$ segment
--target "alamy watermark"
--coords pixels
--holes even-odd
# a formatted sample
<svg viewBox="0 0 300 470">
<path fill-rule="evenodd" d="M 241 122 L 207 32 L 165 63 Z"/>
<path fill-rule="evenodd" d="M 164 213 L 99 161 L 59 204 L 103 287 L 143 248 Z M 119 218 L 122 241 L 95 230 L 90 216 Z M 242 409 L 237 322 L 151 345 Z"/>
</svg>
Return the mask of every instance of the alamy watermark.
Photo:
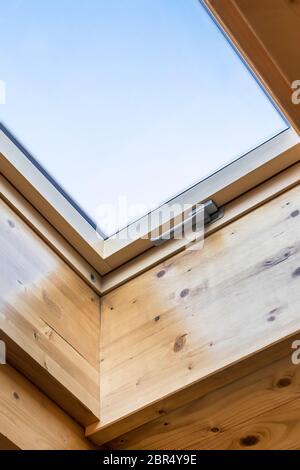
<svg viewBox="0 0 300 470">
<path fill-rule="evenodd" d="M 294 91 L 293 90 L 292 97 L 292 103 L 296 105 L 299 105 L 300 103 L 300 80 L 295 80 L 292 84 L 291 86 Z"/>
<path fill-rule="evenodd" d="M 109 204 L 102 204 L 98 206 L 96 217 L 97 229 L 97 233 L 99 237 L 103 237 L 103 231 L 110 235 L 109 239 L 122 240 L 149 239 L 154 242 L 158 243 L 172 239 L 185 241 L 185 246 L 191 250 L 199 250 L 203 247 L 205 218 L 205 206 L 201 204 L 194 205 L 183 203 L 171 203 L 165 204 L 155 210 L 149 211 L 146 206 L 139 204 L 130 205 L 126 197 L 124 196 L 119 198 L 117 205 Z M 126 226 L 126 222 L 138 214 L 148 214 Z M 121 230 L 116 229 L 123 226 L 126 227 Z"/>
<path fill-rule="evenodd" d="M 300 365 L 300 340 L 295 340 L 292 344 L 292 348 L 294 351 L 291 358 L 293 364 L 296 365 Z"/>
</svg>

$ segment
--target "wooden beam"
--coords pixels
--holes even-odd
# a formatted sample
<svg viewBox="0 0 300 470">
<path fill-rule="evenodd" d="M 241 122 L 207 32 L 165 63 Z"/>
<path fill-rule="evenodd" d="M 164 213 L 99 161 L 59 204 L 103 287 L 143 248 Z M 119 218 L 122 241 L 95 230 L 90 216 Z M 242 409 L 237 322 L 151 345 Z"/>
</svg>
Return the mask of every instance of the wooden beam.
<svg viewBox="0 0 300 470">
<path fill-rule="evenodd" d="M 26 326 L 21 324 L 17 334 L 13 330 L 14 326 L 11 330 L 5 328 L 8 334 L 1 329 L 1 322 L 0 325 L 0 340 L 4 341 L 6 346 L 6 359 L 8 363 L 23 374 L 49 397 L 78 422 L 85 426 L 93 423 L 99 419 L 99 401 L 97 396 L 91 397 L 90 390 L 95 387 L 98 393 L 98 389 L 86 372 L 82 374 L 82 378 L 86 380 L 86 385 L 80 385 L 76 383 L 75 377 L 79 375 L 76 370 L 81 364 L 85 369 L 87 365 L 80 361 L 80 357 L 69 354 L 69 374 L 66 378 L 66 372 L 63 368 L 67 366 L 67 358 L 62 356 L 62 360 L 55 363 L 51 356 L 58 354 L 53 343 L 42 337 L 43 333 L 38 332 L 39 340 L 40 354 L 34 351 L 27 352 L 28 348 L 28 340 L 25 330 Z M 53 340 L 59 342 L 59 336 Z M 14 316 L 14 312 L 10 311 L 12 317 Z M 61 344 L 62 348 L 67 349 L 62 343 Z M 12 318 L 12 323 L 17 319 Z M 52 334 L 49 329 L 47 334 Z"/>
<path fill-rule="evenodd" d="M 174 409 L 195 399 L 194 386 L 198 396 L 211 390 L 214 375 L 224 371 L 235 364 L 241 363 L 236 376 L 227 373 L 227 381 L 237 380 L 239 373 L 246 371 L 243 361 L 294 334 L 300 330 L 299 310 L 300 306 L 299 274 L 300 260 L 300 248 L 298 236 L 300 229 L 300 186 L 297 186 L 208 237 L 202 250 L 183 252 L 117 289 L 102 298 L 101 367 L 101 424 L 87 428 L 88 435 L 94 435 L 95 442 L 104 442 L 107 438 L 127 431 L 155 419 L 165 410 Z"/>
<path fill-rule="evenodd" d="M 38 450 L 90 450 L 95 448 L 90 442 L 85 439 L 83 429 L 32 384 L 16 371 L 8 365 L 0 365 L 0 447 L 7 449 Z"/>
<path fill-rule="evenodd" d="M 286 357 L 211 393 L 157 419 L 109 443 L 108 447 L 112 449 L 199 449 L 203 450 L 210 449 L 222 450 L 229 449 L 239 450 L 252 448 L 257 449 L 291 449 L 300 448 L 300 434 L 299 429 L 300 407 L 299 391 L 300 381 L 300 369 L 298 365 L 293 365 L 291 359 L 291 342 L 287 342 L 285 351 Z"/>
</svg>

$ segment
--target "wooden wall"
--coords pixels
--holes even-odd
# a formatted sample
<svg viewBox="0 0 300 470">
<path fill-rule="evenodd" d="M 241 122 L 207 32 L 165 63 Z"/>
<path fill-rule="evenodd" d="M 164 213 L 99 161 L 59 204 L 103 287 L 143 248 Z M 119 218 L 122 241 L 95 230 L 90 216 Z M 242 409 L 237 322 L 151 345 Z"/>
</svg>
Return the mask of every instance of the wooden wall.
<svg viewBox="0 0 300 470">
<path fill-rule="evenodd" d="M 4 201 L 0 199 L 0 339 L 5 340 L 7 348 L 7 361 L 26 376 L 80 423 L 85 426 L 99 420 L 99 347 L 100 317 L 99 298 L 86 283 L 82 280 L 38 237 Z"/>
<path fill-rule="evenodd" d="M 95 448 L 84 436 L 84 430 L 65 413 L 31 383 L 9 365 L 0 365 L 0 450 L 14 450 L 18 449 L 27 450 L 89 450 Z"/>
<path fill-rule="evenodd" d="M 173 445 L 188 446 L 187 440 L 180 441 L 185 424 L 180 421 L 184 416 L 193 421 L 193 411 L 201 413 L 204 401 L 200 400 L 204 395 L 243 377 L 272 362 L 288 356 L 284 369 L 289 364 L 291 352 L 291 339 L 282 345 L 279 355 L 267 352 L 270 345 L 276 345 L 300 331 L 300 274 L 300 187 L 299 185 L 208 237 L 202 250 L 181 253 L 103 297 L 101 323 L 101 423 L 96 427 L 91 426 L 89 433 L 96 442 L 111 441 L 111 447 L 142 447 L 149 444 L 161 447 Z M 173 440 L 173 434 L 168 434 L 168 425 L 174 421 L 173 431 L 178 434 L 178 440 Z M 199 424 L 199 433 L 192 442 L 198 442 L 202 434 L 201 426 L 208 426 L 205 421 Z M 219 441 L 221 447 L 231 446 L 229 436 L 226 442 Z M 211 419 L 210 426 L 219 427 L 218 423 Z M 200 399 L 196 406 L 188 404 L 196 399 Z M 126 433 L 139 427 L 132 435 Z"/>
<path fill-rule="evenodd" d="M 101 330 L 98 296 L 33 231 L 4 201 L 0 201 L 0 338 L 6 341 L 9 365 L 0 366 L 0 448 L 92 448 L 84 437 L 83 426 L 87 426 L 87 436 L 98 445 L 105 443 L 111 449 L 169 448 L 300 448 L 298 421 L 299 415 L 299 369 L 291 364 L 291 344 L 294 339 L 300 339 L 300 238 L 300 185 L 296 186 L 207 237 L 202 250 L 182 252 L 102 297 Z M 99 361 L 101 365 L 101 376 L 99 380 Z"/>
<path fill-rule="evenodd" d="M 291 450 L 300 449 L 300 398 L 299 394 L 300 380 L 300 367 L 292 364 L 290 356 L 277 361 L 262 369 L 215 391 L 145 425 L 109 443 L 109 447 L 113 449 L 165 449 L 240 450 L 256 449 L 271 450 Z"/>
<path fill-rule="evenodd" d="M 21 219 L 4 201 L 0 201 L 0 336 L 7 344 L 9 365 L 0 366 L 0 448 L 77 448 L 90 449 L 93 445 L 84 438 L 83 426 L 87 426 L 87 436 L 98 445 L 105 443 L 111 449 L 181 449 L 300 448 L 298 421 L 300 416 L 299 395 L 299 369 L 291 364 L 291 344 L 294 339 L 300 339 L 300 238 L 300 186 L 298 185 L 209 236 L 201 250 L 182 252 L 102 297 L 101 336 L 99 298 Z M 99 361 L 102 365 L 99 391 Z"/>
</svg>

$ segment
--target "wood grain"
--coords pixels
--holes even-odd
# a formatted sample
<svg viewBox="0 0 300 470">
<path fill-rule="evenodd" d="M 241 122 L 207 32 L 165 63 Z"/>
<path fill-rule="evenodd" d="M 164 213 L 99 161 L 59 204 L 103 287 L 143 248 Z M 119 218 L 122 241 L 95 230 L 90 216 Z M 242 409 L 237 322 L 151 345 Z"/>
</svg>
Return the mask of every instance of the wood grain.
<svg viewBox="0 0 300 470">
<path fill-rule="evenodd" d="M 300 330 L 299 310 L 300 306 L 299 275 L 300 257 L 299 233 L 300 227 L 300 187 L 298 186 L 208 237 L 203 250 L 197 252 L 185 251 L 103 297 L 101 343 L 101 424 L 88 431 L 101 437 L 101 431 L 125 419 L 130 429 L 138 410 L 144 410 L 143 420 L 149 421 L 156 418 L 160 402 L 227 367 L 248 357 Z"/>
<path fill-rule="evenodd" d="M 24 373 L 73 416 L 84 425 L 89 424 L 99 418 L 99 336 L 100 322 L 99 297 L 69 267 L 2 201 L 0 201 L 0 329 L 2 337 L 9 343 L 8 359 L 13 365 Z"/>
<path fill-rule="evenodd" d="M 20 374 L 8 365 L 0 365 L 0 434 L 0 442 L 4 449 L 41 450 L 90 450 L 95 447 L 88 441 L 84 437 L 83 429 L 33 385 Z"/>
<path fill-rule="evenodd" d="M 108 447 L 114 449 L 208 449 L 224 450 L 229 449 L 241 450 L 246 449 L 294 449 L 300 447 L 299 419 L 300 415 L 300 367 L 291 363 L 291 348 L 287 357 L 212 393 L 129 433 L 109 443 Z"/>
<path fill-rule="evenodd" d="M 38 346 L 30 347 L 29 341 L 24 330 L 16 328 L 14 324 L 11 329 L 5 328 L 5 333 L 0 327 L 0 339 L 6 343 L 6 358 L 7 362 L 20 371 L 32 382 L 38 386 L 49 397 L 78 422 L 84 426 L 95 422 L 99 417 L 99 401 L 98 374 L 94 371 L 89 371 L 86 363 L 81 360 L 69 350 L 51 330 L 47 330 L 43 339 L 44 334 L 37 329 L 38 341 Z M 47 335 L 52 336 L 49 342 Z M 29 331 L 33 326 L 29 325 Z"/>
</svg>

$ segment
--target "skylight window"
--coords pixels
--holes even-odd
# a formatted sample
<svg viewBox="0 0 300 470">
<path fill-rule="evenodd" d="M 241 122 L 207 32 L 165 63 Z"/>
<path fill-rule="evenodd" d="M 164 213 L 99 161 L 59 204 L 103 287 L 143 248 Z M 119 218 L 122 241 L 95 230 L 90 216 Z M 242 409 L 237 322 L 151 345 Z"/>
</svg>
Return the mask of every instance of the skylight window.
<svg viewBox="0 0 300 470">
<path fill-rule="evenodd" d="M 287 124 L 238 55 L 199 2 L 195 0 L 86 0 L 55 0 L 42 2 L 37 0 L 13 0 L 1 3 L 0 34 L 1 48 L 0 57 L 2 90 L 5 86 L 5 99 L 0 106 L 0 120 L 80 208 L 85 217 L 99 225 L 102 232 L 108 236 L 135 220 L 286 129 Z"/>
</svg>

